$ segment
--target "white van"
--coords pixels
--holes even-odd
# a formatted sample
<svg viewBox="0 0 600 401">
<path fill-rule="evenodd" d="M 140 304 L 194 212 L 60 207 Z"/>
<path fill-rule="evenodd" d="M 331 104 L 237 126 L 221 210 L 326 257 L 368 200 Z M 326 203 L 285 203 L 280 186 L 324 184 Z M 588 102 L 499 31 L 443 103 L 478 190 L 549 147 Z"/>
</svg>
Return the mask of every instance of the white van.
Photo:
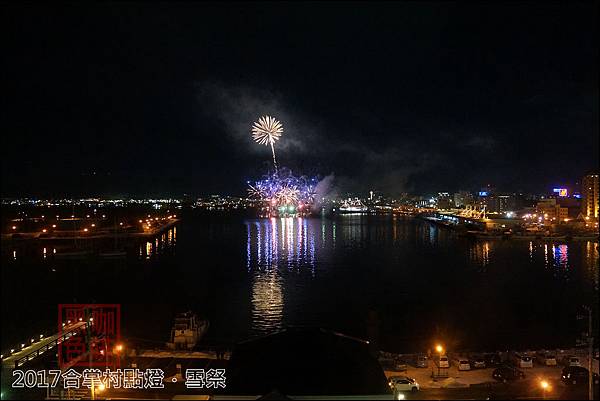
<svg viewBox="0 0 600 401">
<path fill-rule="evenodd" d="M 555 366 L 557 365 L 557 361 L 556 357 L 553 353 L 547 352 L 543 352 L 543 351 L 538 353 L 537 358 L 538 363 L 542 365 L 549 366 Z"/>
<path fill-rule="evenodd" d="M 471 368 L 469 360 L 466 358 L 458 358 L 454 361 L 459 371 L 467 371 L 471 370 Z"/>
<path fill-rule="evenodd" d="M 450 363 L 448 357 L 445 355 L 441 355 L 435 357 L 434 361 L 438 368 L 448 368 L 450 367 Z"/>
<path fill-rule="evenodd" d="M 533 368 L 533 358 L 527 355 L 523 354 L 516 353 L 512 355 L 512 360 L 516 367 L 521 368 Z"/>
</svg>

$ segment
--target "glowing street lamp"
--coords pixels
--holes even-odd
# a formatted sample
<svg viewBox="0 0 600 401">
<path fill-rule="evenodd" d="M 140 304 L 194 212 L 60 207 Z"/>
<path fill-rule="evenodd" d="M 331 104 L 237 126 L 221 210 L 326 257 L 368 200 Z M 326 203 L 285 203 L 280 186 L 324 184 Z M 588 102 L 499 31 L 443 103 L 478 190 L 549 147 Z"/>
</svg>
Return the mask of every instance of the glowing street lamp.
<svg viewBox="0 0 600 401">
<path fill-rule="evenodd" d="M 443 346 L 441 344 L 437 344 L 435 348 L 436 352 L 437 352 L 441 355 L 443 352 Z"/>
<path fill-rule="evenodd" d="M 541 380 L 540 383 L 540 387 L 542 388 L 543 392 L 543 397 L 545 400 L 546 396 L 546 393 L 551 390 L 551 387 L 548 381 L 544 380 Z"/>
</svg>

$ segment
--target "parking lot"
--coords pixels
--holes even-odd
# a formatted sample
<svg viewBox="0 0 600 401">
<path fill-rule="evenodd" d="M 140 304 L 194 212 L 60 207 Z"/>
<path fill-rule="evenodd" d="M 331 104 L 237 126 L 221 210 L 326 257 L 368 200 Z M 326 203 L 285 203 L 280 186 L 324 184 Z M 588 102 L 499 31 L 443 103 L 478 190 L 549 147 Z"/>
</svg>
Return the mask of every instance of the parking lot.
<svg viewBox="0 0 600 401">
<path fill-rule="evenodd" d="M 471 386 L 497 382 L 492 376 L 495 367 L 459 371 L 456 365 L 451 359 L 450 368 L 447 369 L 447 377 L 432 377 L 437 369 L 432 360 L 428 361 L 428 367 L 418 368 L 410 363 L 405 364 L 406 370 L 394 370 L 384 367 L 385 374 L 388 378 L 394 376 L 406 376 L 416 380 L 422 389 L 447 388 L 462 388 Z M 532 368 L 518 368 L 525 373 L 525 379 L 520 381 L 535 381 L 540 382 L 545 380 L 555 385 L 562 386 L 561 377 L 561 373 L 564 366 L 559 358 L 558 366 L 544 366 L 538 363 L 534 363 Z M 581 366 L 587 368 L 588 364 L 588 360 L 586 356 L 579 355 Z M 598 373 L 598 362 L 596 358 L 593 362 L 593 372 Z M 411 358 L 404 357 L 407 361 Z"/>
</svg>

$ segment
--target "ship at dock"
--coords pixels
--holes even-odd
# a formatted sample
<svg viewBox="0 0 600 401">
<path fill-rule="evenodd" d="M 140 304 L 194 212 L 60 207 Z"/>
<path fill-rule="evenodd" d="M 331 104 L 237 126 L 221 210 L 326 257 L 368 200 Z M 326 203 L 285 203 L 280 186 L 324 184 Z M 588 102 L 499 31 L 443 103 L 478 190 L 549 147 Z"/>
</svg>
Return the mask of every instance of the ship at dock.
<svg viewBox="0 0 600 401">
<path fill-rule="evenodd" d="M 348 213 L 365 213 L 369 211 L 368 207 L 363 204 L 360 199 L 346 199 L 341 206 L 332 211 L 343 214 Z"/>
<path fill-rule="evenodd" d="M 178 314 L 175 318 L 171 333 L 170 341 L 166 344 L 168 349 L 175 350 L 192 350 L 204 335 L 208 329 L 210 323 L 206 320 L 199 320 L 195 314 L 190 311 Z"/>
</svg>

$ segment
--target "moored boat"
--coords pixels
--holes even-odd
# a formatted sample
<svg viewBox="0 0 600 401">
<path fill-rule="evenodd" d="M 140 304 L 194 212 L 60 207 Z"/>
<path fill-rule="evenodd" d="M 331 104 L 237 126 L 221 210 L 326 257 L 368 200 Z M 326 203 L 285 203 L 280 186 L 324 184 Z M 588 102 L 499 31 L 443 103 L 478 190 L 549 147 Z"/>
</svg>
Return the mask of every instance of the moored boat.
<svg viewBox="0 0 600 401">
<path fill-rule="evenodd" d="M 174 324 L 172 328 L 170 342 L 167 343 L 167 348 L 172 349 L 185 349 L 190 350 L 194 348 L 208 329 L 210 323 L 206 320 L 198 320 L 196 315 L 190 311 L 178 314 L 175 318 Z"/>
</svg>

